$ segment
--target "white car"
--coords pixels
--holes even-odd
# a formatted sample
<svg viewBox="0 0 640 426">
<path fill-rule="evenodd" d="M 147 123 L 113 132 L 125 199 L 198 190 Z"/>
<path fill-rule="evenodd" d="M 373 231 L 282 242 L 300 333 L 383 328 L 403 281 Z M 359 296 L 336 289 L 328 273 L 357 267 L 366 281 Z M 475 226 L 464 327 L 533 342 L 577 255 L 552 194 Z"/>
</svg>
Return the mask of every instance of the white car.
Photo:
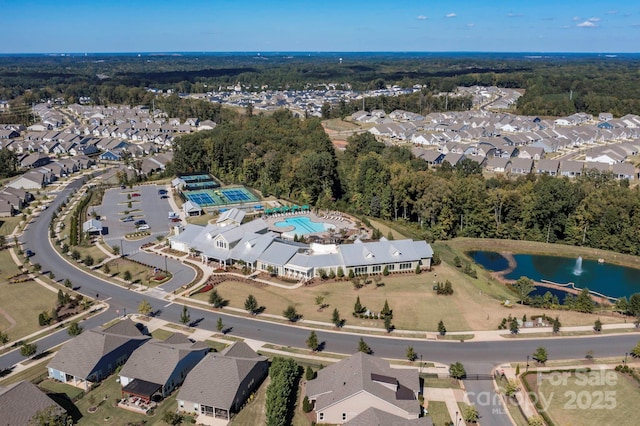
<svg viewBox="0 0 640 426">
<path fill-rule="evenodd" d="M 145 230 L 149 230 L 150 228 L 151 227 L 147 224 L 143 224 L 139 226 L 138 226 L 137 230 L 141 230 L 139 231 Z"/>
</svg>

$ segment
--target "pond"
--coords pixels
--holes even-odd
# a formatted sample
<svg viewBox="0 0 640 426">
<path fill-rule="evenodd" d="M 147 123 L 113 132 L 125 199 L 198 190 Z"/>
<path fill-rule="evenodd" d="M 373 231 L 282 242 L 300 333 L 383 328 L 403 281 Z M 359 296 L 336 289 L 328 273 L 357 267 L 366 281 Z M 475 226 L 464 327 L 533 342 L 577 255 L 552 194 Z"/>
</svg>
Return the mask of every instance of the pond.
<svg viewBox="0 0 640 426">
<path fill-rule="evenodd" d="M 545 280 L 560 284 L 572 283 L 579 288 L 588 288 L 592 291 L 611 297 L 629 297 L 635 293 L 640 292 L 640 270 L 632 268 L 609 264 L 588 260 L 555 256 L 523 254 L 514 254 L 513 257 L 516 263 L 515 268 L 503 276 L 507 279 L 516 280 L 523 276 L 539 281 Z M 468 253 L 474 261 L 488 270 L 497 272 L 507 270 L 509 263 L 505 257 L 498 253 L 487 251 L 473 251 Z M 547 290 L 541 288 L 536 291 L 543 293 Z"/>
</svg>

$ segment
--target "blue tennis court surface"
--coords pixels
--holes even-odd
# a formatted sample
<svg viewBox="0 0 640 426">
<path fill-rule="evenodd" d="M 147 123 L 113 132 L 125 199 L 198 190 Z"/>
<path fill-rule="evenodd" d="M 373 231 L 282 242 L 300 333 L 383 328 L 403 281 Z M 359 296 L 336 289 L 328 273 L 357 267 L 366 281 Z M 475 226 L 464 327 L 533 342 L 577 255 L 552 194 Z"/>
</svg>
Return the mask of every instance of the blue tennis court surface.
<svg viewBox="0 0 640 426">
<path fill-rule="evenodd" d="M 227 199 L 232 203 L 242 202 L 249 201 L 254 201 L 257 199 L 253 195 L 241 189 L 219 189 L 220 193 Z"/>
<path fill-rule="evenodd" d="M 214 205 L 216 204 L 210 194 L 199 192 L 197 193 L 189 193 L 185 194 L 191 201 L 201 206 L 207 206 Z"/>
</svg>

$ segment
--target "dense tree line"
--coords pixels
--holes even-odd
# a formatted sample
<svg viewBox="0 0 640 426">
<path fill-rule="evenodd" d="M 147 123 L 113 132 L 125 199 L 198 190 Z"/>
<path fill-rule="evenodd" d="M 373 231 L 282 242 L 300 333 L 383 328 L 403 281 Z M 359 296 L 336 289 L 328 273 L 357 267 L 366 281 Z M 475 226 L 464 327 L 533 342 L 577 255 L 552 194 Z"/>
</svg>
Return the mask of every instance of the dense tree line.
<svg viewBox="0 0 640 426">
<path fill-rule="evenodd" d="M 213 130 L 179 138 L 175 145 L 174 169 L 180 172 L 205 170 L 230 183 L 243 183 L 260 189 L 264 195 L 272 194 L 299 202 L 337 208 L 357 214 L 404 222 L 428 241 L 458 237 L 505 238 L 580 245 L 640 255 L 640 244 L 636 238 L 640 223 L 640 191 L 623 180 L 615 180 L 611 174 L 593 170 L 576 179 L 531 175 L 510 179 L 503 177 L 484 178 L 478 164 L 466 159 L 453 168 L 447 163 L 435 170 L 428 170 L 425 162 L 414 157 L 409 149 L 384 145 L 368 133 L 351 137 L 345 151 L 335 154 L 317 119 L 300 121 L 284 110 L 269 116 L 246 117 L 220 126 Z"/>
<path fill-rule="evenodd" d="M 329 82 L 340 88 L 351 88 L 355 90 L 371 90 L 393 85 L 408 87 L 419 84 L 426 90 L 416 95 L 417 99 L 406 98 L 398 101 L 398 108 L 416 112 L 438 111 L 444 108 L 436 96 L 429 102 L 428 93 L 453 92 L 457 86 L 482 85 L 525 89 L 527 93 L 518 101 L 518 112 L 523 114 L 560 116 L 579 111 L 595 114 L 607 110 L 617 116 L 640 111 L 640 76 L 637 71 L 640 60 L 633 56 L 606 58 L 590 56 L 553 56 L 533 59 L 506 54 L 469 54 L 460 57 L 432 54 L 339 54 L 345 56 L 343 64 L 332 54 L 285 56 L 273 54 L 269 57 L 244 55 L 125 56 L 5 57 L 0 68 L 0 99 L 11 100 L 14 108 L 18 111 L 34 102 L 62 97 L 69 103 L 76 102 L 82 96 L 90 97 L 97 104 L 151 105 L 155 95 L 146 88 L 169 89 L 179 93 L 202 93 L 239 83 L 255 91 L 266 87 L 272 90 L 297 89 L 324 89 Z M 367 108 L 391 109 L 394 99 L 373 100 Z M 333 115 L 344 116 L 349 105 L 334 107 Z M 461 106 L 449 105 L 447 109 L 464 109 L 466 101 Z M 28 120 L 28 115 L 19 113 L 18 118 Z M 447 102 L 458 102 L 452 97 Z"/>
<path fill-rule="evenodd" d="M 293 415 L 293 406 L 295 403 L 297 384 L 301 373 L 301 369 L 294 360 L 276 357 L 272 361 L 269 370 L 270 383 L 266 391 L 266 402 L 265 406 L 266 414 L 266 424 L 269 426 L 282 426 L 290 424 L 291 419 Z"/>
</svg>

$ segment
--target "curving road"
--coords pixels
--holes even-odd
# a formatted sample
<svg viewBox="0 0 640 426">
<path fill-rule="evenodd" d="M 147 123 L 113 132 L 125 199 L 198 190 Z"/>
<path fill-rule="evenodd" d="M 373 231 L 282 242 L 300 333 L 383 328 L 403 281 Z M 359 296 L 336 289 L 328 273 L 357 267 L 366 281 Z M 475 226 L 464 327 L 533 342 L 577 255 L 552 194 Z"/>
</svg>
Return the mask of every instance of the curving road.
<svg viewBox="0 0 640 426">
<path fill-rule="evenodd" d="M 401 359 L 405 358 L 406 347 L 411 345 L 424 360 L 431 360 L 447 364 L 457 361 L 464 363 L 468 373 L 488 373 L 492 366 L 509 361 L 525 361 L 540 345 L 547 348 L 550 359 L 582 359 L 588 351 L 592 351 L 596 357 L 623 356 L 639 341 L 636 333 L 628 333 L 621 335 L 611 335 L 575 338 L 557 338 L 495 341 L 489 342 L 442 342 L 403 338 L 366 336 L 366 341 L 378 356 Z M 47 239 L 49 222 L 54 211 L 70 192 L 81 185 L 81 181 L 76 181 L 60 192 L 47 210 L 43 211 L 35 221 L 27 227 L 21 239 L 24 245 L 35 252 L 34 261 L 41 264 L 43 271 L 54 271 L 56 277 L 63 280 L 67 278 L 80 287 L 78 291 L 86 296 L 108 301 L 110 309 L 104 313 L 85 322 L 85 329 L 103 323 L 125 312 L 137 312 L 137 307 L 143 298 L 149 300 L 159 317 L 172 322 L 179 322 L 182 306 L 153 298 L 152 294 L 134 292 L 91 275 L 72 266 L 55 251 Z M 254 318 L 238 317 L 191 307 L 192 320 L 201 320 L 197 327 L 215 331 L 218 317 L 222 317 L 226 326 L 230 327 L 232 335 L 294 347 L 305 347 L 309 330 L 301 326 L 277 324 Z M 353 354 L 357 349 L 357 343 L 361 335 L 346 332 L 316 331 L 326 351 Z M 39 351 L 44 351 L 61 343 L 70 337 L 63 330 L 38 342 Z M 0 357 L 0 368 L 6 368 L 20 361 L 22 357 L 15 351 Z M 505 416 L 498 416 L 486 407 L 480 412 L 483 417 L 492 417 L 492 424 L 510 424 L 504 422 Z M 488 380 L 485 384 L 473 385 L 488 392 L 492 390 Z"/>
</svg>

